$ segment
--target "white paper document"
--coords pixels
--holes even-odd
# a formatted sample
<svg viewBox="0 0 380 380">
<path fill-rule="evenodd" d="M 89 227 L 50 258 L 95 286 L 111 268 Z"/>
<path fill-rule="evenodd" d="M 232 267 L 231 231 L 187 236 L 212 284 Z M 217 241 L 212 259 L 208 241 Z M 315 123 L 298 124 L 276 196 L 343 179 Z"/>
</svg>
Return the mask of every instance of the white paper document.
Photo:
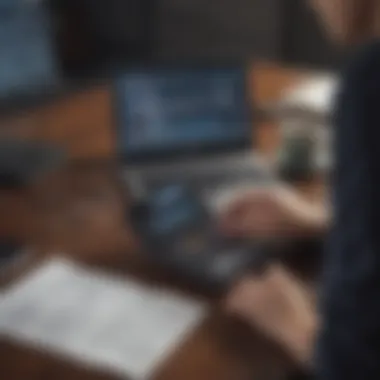
<svg viewBox="0 0 380 380">
<path fill-rule="evenodd" d="M 44 348 L 55 354 L 63 356 L 103 370 L 107 370 L 132 379 L 148 379 L 154 371 L 197 326 L 205 314 L 207 308 L 203 304 L 162 289 L 151 288 L 129 279 L 116 280 L 112 277 L 91 271 L 64 259 L 55 259 L 48 262 L 8 290 L 0 296 L 0 335 L 36 347 Z"/>
</svg>

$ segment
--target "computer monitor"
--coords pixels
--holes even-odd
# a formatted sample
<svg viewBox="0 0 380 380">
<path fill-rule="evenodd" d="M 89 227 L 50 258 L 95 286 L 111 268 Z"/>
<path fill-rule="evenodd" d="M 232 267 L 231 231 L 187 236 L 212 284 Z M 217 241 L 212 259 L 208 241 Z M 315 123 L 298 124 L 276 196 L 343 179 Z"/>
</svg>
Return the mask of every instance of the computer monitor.
<svg viewBox="0 0 380 380">
<path fill-rule="evenodd" d="M 130 70 L 120 77 L 116 84 L 117 118 L 118 129 L 117 138 L 119 151 L 125 159 L 141 159 L 154 156 L 170 156 L 177 154 L 197 154 L 218 149 L 229 149 L 250 143 L 252 134 L 246 88 L 246 70 L 242 67 L 212 67 L 172 68 L 161 68 Z"/>
<path fill-rule="evenodd" d="M 127 64 L 147 59 L 152 48 L 150 43 L 152 34 L 151 0 L 55 0 L 37 1 L 15 0 L 0 0 L 0 113 L 17 112 L 25 107 L 29 108 L 44 102 L 53 97 L 70 92 L 114 77 L 116 73 Z"/>
<path fill-rule="evenodd" d="M 9 1 L 0 0 L 0 7 L 0 104 L 11 104 L 39 93 L 48 91 L 58 85 L 60 81 L 60 74 L 59 65 L 54 49 L 52 21 L 47 8 L 42 4 L 33 2 Z"/>
</svg>

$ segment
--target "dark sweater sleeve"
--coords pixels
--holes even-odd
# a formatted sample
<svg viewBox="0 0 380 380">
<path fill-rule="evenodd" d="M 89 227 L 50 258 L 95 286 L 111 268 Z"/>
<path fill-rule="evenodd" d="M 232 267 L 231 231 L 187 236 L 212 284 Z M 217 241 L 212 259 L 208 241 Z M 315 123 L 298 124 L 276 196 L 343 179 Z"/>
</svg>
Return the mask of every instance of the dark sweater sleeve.
<svg viewBox="0 0 380 380">
<path fill-rule="evenodd" d="M 380 190 L 380 44 L 376 43 L 366 47 L 357 55 L 343 75 L 341 94 L 338 98 L 335 121 L 336 131 L 336 139 L 335 150 L 336 154 L 335 173 L 333 177 L 333 193 L 334 221 L 326 252 L 321 308 L 322 324 L 317 350 L 316 362 L 317 378 L 323 380 L 380 379 Z"/>
</svg>

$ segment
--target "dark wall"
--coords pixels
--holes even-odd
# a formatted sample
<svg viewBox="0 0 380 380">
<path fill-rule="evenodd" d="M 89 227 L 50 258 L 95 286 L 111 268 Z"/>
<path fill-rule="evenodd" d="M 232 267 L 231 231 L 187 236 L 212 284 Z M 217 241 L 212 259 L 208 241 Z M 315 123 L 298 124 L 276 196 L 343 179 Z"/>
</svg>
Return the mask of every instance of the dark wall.
<svg viewBox="0 0 380 380">
<path fill-rule="evenodd" d="M 27 96 L 35 91 L 51 87 L 55 85 L 59 80 L 59 66 L 56 59 L 52 35 L 53 31 L 49 13 L 42 5 L 18 1 L 0 0 L 0 99 L 19 96 Z"/>
<path fill-rule="evenodd" d="M 157 7 L 155 32 L 154 56 L 168 58 L 178 57 L 189 58 L 255 58 L 280 61 L 290 64 L 303 66 L 328 67 L 334 67 L 340 63 L 343 53 L 331 43 L 316 16 L 309 6 L 307 0 L 202 0 L 160 0 Z"/>
<path fill-rule="evenodd" d="M 279 59 L 281 50 L 281 29 L 282 25 L 281 12 L 282 0 L 166 0 L 160 0 L 157 7 L 157 19 L 155 39 L 155 56 L 162 58 L 177 58 L 204 59 L 227 58 L 244 59 L 252 57 L 260 57 L 270 59 Z"/>
<path fill-rule="evenodd" d="M 144 60 L 178 59 L 186 61 L 228 59 L 242 60 L 261 59 L 281 61 L 292 64 L 319 66 L 333 66 L 339 59 L 338 51 L 329 44 L 311 11 L 307 8 L 305 0 L 50 0 L 48 9 L 37 6 L 18 7 L 16 0 L 0 0 L 0 30 L 0 53 L 4 57 L 0 71 L 0 82 L 6 83 L 11 77 L 4 65 L 9 62 L 7 67 L 13 70 L 19 67 L 20 81 L 26 80 L 23 76 L 35 69 L 34 74 L 27 77 L 38 79 L 43 83 L 48 72 L 50 81 L 60 68 L 70 79 L 74 73 L 80 77 L 91 72 L 92 65 L 96 73 L 108 63 L 137 61 Z M 6 93 L 19 86 L 15 83 L 1 86 Z M 47 21 L 53 28 L 48 28 L 44 25 Z M 37 59 L 25 58 L 28 54 Z M 22 67 L 24 62 L 28 62 L 28 67 Z M 32 47 L 38 49 L 34 55 Z"/>
<path fill-rule="evenodd" d="M 282 0 L 141 0 L 55 0 L 61 7 L 58 11 L 64 18 L 73 20 L 67 27 L 75 31 L 69 44 L 74 45 L 84 38 L 82 53 L 87 50 L 93 50 L 87 54 L 93 56 L 96 49 L 97 54 L 109 57 L 122 54 L 130 57 L 137 56 L 142 58 L 165 59 L 199 59 L 246 58 L 257 56 L 269 59 L 280 59 L 282 18 L 281 9 Z M 78 27 L 72 26 L 74 21 Z"/>
<path fill-rule="evenodd" d="M 153 37 L 155 0 L 51 0 L 50 5 L 53 12 L 56 16 L 58 26 L 57 41 L 64 66 L 69 72 L 77 72 L 82 73 L 92 66 L 100 66 L 107 62 L 150 58 L 152 53 L 152 45 Z"/>
<path fill-rule="evenodd" d="M 86 55 L 91 62 L 97 56 L 102 60 L 117 59 L 121 57 L 128 59 L 177 59 L 192 60 L 215 59 L 246 59 L 255 58 L 282 61 L 293 64 L 317 66 L 333 66 L 339 59 L 339 53 L 327 40 L 315 16 L 309 8 L 306 0 L 106 0 L 50 0 L 61 5 L 60 14 L 70 20 L 66 28 L 72 31 L 65 46 L 80 60 Z M 74 49 L 79 42 L 83 45 Z"/>
<path fill-rule="evenodd" d="M 333 67 L 339 64 L 342 58 L 342 51 L 330 41 L 328 37 L 316 15 L 308 5 L 308 2 L 304 0 L 283 0 L 286 5 L 283 10 L 283 35 L 282 60 L 289 63 L 304 66 L 329 67 Z"/>
</svg>

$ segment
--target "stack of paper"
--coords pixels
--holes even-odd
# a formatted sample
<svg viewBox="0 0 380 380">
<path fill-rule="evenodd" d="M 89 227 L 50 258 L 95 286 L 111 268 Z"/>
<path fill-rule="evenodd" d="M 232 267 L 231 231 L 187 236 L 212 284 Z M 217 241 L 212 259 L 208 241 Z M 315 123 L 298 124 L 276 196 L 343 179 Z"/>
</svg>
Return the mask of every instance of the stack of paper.
<svg viewBox="0 0 380 380">
<path fill-rule="evenodd" d="M 9 338 L 62 355 L 77 361 L 132 378 L 143 379 L 149 377 L 156 368 L 197 325 L 205 313 L 204 305 L 161 289 L 153 289 L 131 280 L 117 280 L 78 266 L 71 262 L 59 259 L 55 259 L 45 264 L 21 282 L 15 285 L 0 297 L 0 334 Z"/>
</svg>

